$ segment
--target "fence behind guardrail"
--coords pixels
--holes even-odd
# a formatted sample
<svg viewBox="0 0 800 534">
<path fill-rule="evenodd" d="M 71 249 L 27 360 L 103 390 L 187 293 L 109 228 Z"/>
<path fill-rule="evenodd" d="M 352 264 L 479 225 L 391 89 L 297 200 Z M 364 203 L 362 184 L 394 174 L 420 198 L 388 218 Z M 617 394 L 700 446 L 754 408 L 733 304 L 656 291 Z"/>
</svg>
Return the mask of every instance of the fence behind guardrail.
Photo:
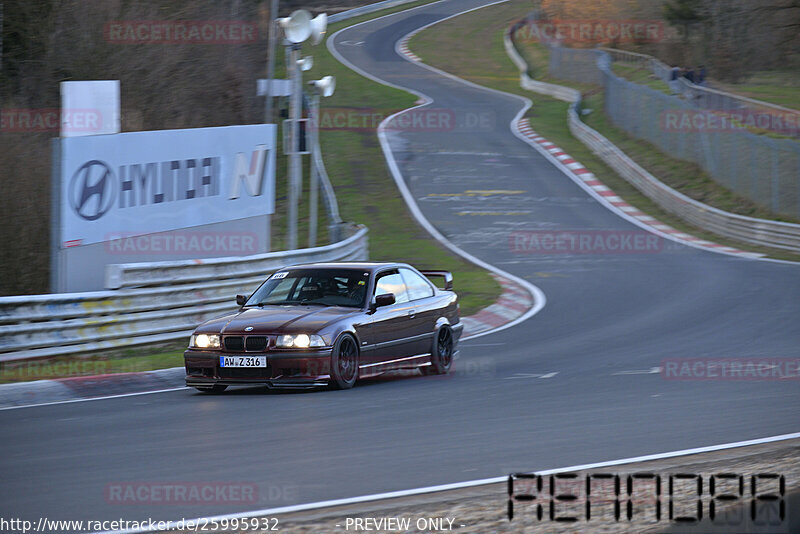
<svg viewBox="0 0 800 534">
<path fill-rule="evenodd" d="M 722 185 L 779 215 L 800 219 L 800 141 L 791 137 L 794 131 L 770 131 L 775 124 L 787 128 L 800 122 L 800 113 L 787 109 L 706 89 L 679 79 L 680 90 L 677 95 L 667 94 L 616 76 L 611 67 L 613 58 L 625 57 L 619 53 L 612 54 L 605 50 L 571 49 L 551 44 L 549 68 L 552 76 L 565 80 L 603 85 L 605 93 L 605 112 L 614 124 L 637 138 L 645 139 L 673 157 L 696 163 Z M 652 58 L 645 65 L 661 76 L 668 76 L 663 64 Z M 757 129 L 765 121 L 771 123 L 758 130 L 744 128 L 751 120 Z M 641 55 L 634 55 L 629 61 L 643 64 Z M 778 113 L 797 113 L 783 121 Z"/>
<path fill-rule="evenodd" d="M 518 51 L 513 39 L 514 33 L 525 23 L 521 21 L 510 27 L 504 36 L 504 46 L 509 56 L 520 70 L 520 82 L 522 87 L 541 94 L 545 94 L 570 103 L 567 115 L 568 126 L 572 133 L 621 176 L 663 209 L 678 216 L 693 225 L 733 239 L 758 245 L 789 250 L 796 252 L 800 251 L 800 225 L 777 221 L 753 218 L 726 212 L 691 199 L 662 183 L 630 158 L 604 137 L 581 120 L 578 111 L 582 103 L 582 95 L 577 89 L 535 80 L 528 75 L 530 67 Z M 624 53 L 635 57 L 635 61 L 646 64 L 650 61 L 650 57 L 639 54 Z M 608 58 L 598 57 L 605 61 L 607 69 Z M 574 76 L 583 76 L 580 72 Z"/>
</svg>

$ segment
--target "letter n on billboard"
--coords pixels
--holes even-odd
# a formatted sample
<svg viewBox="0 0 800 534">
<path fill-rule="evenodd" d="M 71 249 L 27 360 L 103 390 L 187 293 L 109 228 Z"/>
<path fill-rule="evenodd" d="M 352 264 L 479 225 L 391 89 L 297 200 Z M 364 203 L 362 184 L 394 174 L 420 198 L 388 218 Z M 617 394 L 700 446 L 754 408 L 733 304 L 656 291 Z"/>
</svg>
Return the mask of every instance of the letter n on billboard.
<svg viewBox="0 0 800 534">
<path fill-rule="evenodd" d="M 242 184 L 244 184 L 247 194 L 251 196 L 261 196 L 264 179 L 264 174 L 269 150 L 266 145 L 258 145 L 252 152 L 248 162 L 247 153 L 241 152 L 236 154 L 231 182 L 231 186 L 229 199 L 236 199 L 240 197 Z"/>
</svg>

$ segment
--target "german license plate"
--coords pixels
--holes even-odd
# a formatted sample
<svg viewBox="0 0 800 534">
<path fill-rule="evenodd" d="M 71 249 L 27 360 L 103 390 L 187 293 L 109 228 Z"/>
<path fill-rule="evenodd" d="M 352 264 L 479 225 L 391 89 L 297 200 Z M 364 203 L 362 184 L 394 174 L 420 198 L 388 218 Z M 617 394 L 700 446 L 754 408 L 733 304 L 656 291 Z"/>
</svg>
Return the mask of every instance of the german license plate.
<svg viewBox="0 0 800 534">
<path fill-rule="evenodd" d="M 266 356 L 220 356 L 220 367 L 226 367 L 231 368 L 235 367 L 240 368 L 263 368 L 267 367 Z"/>
</svg>

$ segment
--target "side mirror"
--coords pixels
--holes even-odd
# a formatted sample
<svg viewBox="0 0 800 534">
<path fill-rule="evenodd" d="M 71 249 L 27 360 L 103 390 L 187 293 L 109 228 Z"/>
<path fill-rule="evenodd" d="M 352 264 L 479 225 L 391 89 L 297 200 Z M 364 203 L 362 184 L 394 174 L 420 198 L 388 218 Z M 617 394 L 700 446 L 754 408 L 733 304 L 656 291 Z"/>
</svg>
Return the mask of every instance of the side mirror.
<svg viewBox="0 0 800 534">
<path fill-rule="evenodd" d="M 391 305 L 395 303 L 395 296 L 391 292 L 386 294 L 380 294 L 375 297 L 375 308 Z"/>
<path fill-rule="evenodd" d="M 236 295 L 236 301 L 237 305 L 242 306 L 247 302 L 248 298 L 247 296 L 243 295 Z"/>
</svg>

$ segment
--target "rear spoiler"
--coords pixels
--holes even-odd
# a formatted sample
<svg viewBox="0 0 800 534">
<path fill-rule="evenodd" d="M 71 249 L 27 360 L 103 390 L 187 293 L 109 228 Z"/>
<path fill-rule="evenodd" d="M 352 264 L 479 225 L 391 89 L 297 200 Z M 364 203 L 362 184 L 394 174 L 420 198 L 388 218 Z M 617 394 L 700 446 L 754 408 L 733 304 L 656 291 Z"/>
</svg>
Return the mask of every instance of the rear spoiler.
<svg viewBox="0 0 800 534">
<path fill-rule="evenodd" d="M 433 277 L 440 277 L 444 278 L 444 289 L 449 291 L 453 289 L 453 276 L 450 272 L 441 270 L 421 270 L 420 272 L 428 278 Z"/>
</svg>

